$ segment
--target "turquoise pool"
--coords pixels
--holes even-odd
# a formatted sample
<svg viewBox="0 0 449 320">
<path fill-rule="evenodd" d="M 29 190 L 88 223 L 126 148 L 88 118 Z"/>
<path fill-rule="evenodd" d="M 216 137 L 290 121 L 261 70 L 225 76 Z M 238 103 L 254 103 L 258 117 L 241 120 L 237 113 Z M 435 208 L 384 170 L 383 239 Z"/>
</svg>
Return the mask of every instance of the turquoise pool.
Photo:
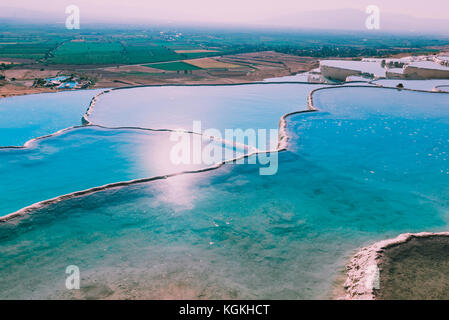
<svg viewBox="0 0 449 320">
<path fill-rule="evenodd" d="M 21 146 L 30 139 L 51 134 L 57 131 L 68 127 L 81 125 L 81 117 L 87 108 L 92 97 L 103 90 L 82 90 L 74 92 L 48 93 L 26 95 L 26 96 L 11 97 L 0 99 L 0 146 Z"/>
<path fill-rule="evenodd" d="M 0 224 L 0 298 L 238 298 L 301 299 L 330 298 L 341 284 L 339 280 L 348 258 L 359 246 L 404 232 L 447 230 L 449 206 L 449 166 L 446 159 L 449 148 L 449 102 L 447 94 L 404 91 L 375 88 L 335 88 L 315 92 L 314 103 L 321 111 L 288 117 L 288 131 L 291 137 L 288 151 L 279 153 L 279 171 L 273 176 L 260 176 L 257 165 L 227 164 L 213 171 L 184 175 L 123 188 L 117 188 L 59 202 L 36 211 L 32 215 Z M 75 136 L 84 132 L 76 132 L 48 142 L 68 156 L 77 148 L 88 149 L 84 142 L 91 141 L 96 146 L 85 154 L 99 153 L 94 159 L 105 157 L 91 175 L 91 185 L 102 178 L 102 171 L 114 171 L 118 167 L 117 175 L 109 175 L 105 181 L 146 172 L 137 164 L 130 145 L 141 133 L 87 128 L 83 139 Z M 294 84 L 287 89 L 279 85 L 279 92 L 263 106 L 263 111 L 278 99 L 283 109 L 270 112 L 266 119 L 259 112 L 253 125 L 251 115 L 256 107 L 249 103 L 241 106 L 237 122 L 232 122 L 232 114 L 221 116 L 226 126 L 270 126 L 280 118 L 270 118 L 275 112 L 293 111 L 305 106 L 308 88 L 297 85 L 298 102 L 293 105 Z M 130 125 L 164 125 L 166 106 L 161 119 L 137 116 L 129 124 L 122 117 L 102 114 L 95 120 L 109 126 Z M 75 292 L 64 289 L 67 265 L 77 265 L 81 272 L 81 290 Z M 198 87 L 195 96 L 183 98 L 183 105 L 195 104 L 203 89 L 207 97 L 210 87 Z M 37 164 L 30 159 L 24 165 L 18 160 L 7 165 L 16 170 Z M 197 111 L 209 125 L 220 122 L 216 112 L 209 117 Z M 239 86 L 244 101 L 263 101 L 251 94 L 246 100 L 244 86 Z M 174 119 L 173 126 L 191 123 L 191 116 L 185 119 Z M 119 140 L 125 140 L 123 149 L 115 148 Z M 143 134 L 138 140 L 154 139 Z M 105 105 L 96 111 L 107 110 Z"/>
<path fill-rule="evenodd" d="M 38 202 L 74 192 L 117 182 L 153 177 L 190 170 L 198 170 L 212 165 L 204 162 L 188 164 L 174 164 L 170 158 L 170 152 L 175 143 L 170 140 L 170 132 L 160 132 L 141 130 L 109 130 L 93 126 L 72 129 L 52 137 L 36 141 L 31 147 L 22 149 L 0 149 L 0 175 L 2 179 L 0 186 L 0 216 L 6 215 Z M 239 148 L 211 141 L 205 138 L 197 137 L 202 145 L 213 143 L 224 152 L 217 162 L 226 160 L 225 149 L 230 149 L 233 155 L 227 158 L 240 156 L 248 151 Z M 193 143 L 192 135 L 186 134 L 187 139 Z"/>
</svg>

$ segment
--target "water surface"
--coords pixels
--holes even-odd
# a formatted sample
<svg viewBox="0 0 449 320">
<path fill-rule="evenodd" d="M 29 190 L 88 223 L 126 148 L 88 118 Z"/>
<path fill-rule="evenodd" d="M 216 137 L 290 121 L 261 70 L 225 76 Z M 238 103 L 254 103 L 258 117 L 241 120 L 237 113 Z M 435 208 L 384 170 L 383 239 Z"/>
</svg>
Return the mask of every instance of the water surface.
<svg viewBox="0 0 449 320">
<path fill-rule="evenodd" d="M 67 92 L 34 94 L 22 96 L 4 98 L 0 99 L 0 146 L 20 146 L 29 140 L 41 136 L 47 135 L 68 127 L 81 125 L 81 117 L 86 110 L 92 97 L 102 90 L 81 90 Z"/>
<path fill-rule="evenodd" d="M 66 194 L 112 183 L 137 179 L 147 178 L 189 170 L 196 170 L 208 167 L 225 159 L 232 159 L 248 151 L 198 136 L 194 136 L 203 151 L 206 146 L 215 146 L 223 152 L 215 158 L 207 159 L 201 159 L 196 163 L 178 163 L 172 155 L 172 150 L 181 140 L 171 141 L 171 132 L 159 132 L 140 130 L 111 130 L 94 127 L 83 127 L 67 131 L 60 135 L 36 141 L 30 148 L 20 149 L 0 149 L 0 176 L 2 177 L 0 185 L 0 217 L 40 201 L 46 200 Z M 188 144 L 193 145 L 193 136 L 189 134 L 183 134 Z M 224 149 L 229 149 L 230 153 L 225 153 Z"/>
<path fill-rule="evenodd" d="M 0 225 L 0 298 L 13 298 L 284 298 L 288 299 L 329 298 L 349 256 L 360 246 L 405 232 L 446 230 L 449 201 L 449 169 L 446 156 L 449 151 L 448 95 L 373 88 L 340 88 L 319 91 L 314 98 L 315 105 L 322 111 L 289 117 L 290 150 L 279 154 L 279 172 L 272 176 L 260 176 L 257 165 L 226 165 L 215 171 L 181 176 L 120 189 L 108 190 L 84 197 L 61 202 L 42 209 L 31 216 Z M 66 265 L 80 266 L 82 291 L 73 293 L 64 289 Z M 188 99 L 183 104 L 191 105 Z"/>
<path fill-rule="evenodd" d="M 129 126 L 136 126 L 148 128 L 163 128 L 192 130 L 192 121 L 201 121 L 203 130 L 209 128 L 216 128 L 222 132 L 226 129 L 233 129 L 240 128 L 244 130 L 249 128 L 258 129 L 277 129 L 280 117 L 286 113 L 307 109 L 307 97 L 309 92 L 321 85 L 293 84 L 253 84 L 251 85 L 217 86 L 181 86 L 147 87 L 122 90 L 115 90 L 100 96 L 89 118 L 93 123 L 110 127 Z"/>
</svg>

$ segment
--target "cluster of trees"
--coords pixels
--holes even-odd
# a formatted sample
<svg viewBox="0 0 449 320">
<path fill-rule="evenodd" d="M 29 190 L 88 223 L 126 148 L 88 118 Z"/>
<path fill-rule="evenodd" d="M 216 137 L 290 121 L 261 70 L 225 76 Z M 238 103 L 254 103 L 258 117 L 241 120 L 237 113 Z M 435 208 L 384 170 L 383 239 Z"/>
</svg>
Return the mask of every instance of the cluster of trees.
<svg viewBox="0 0 449 320">
<path fill-rule="evenodd" d="M 361 74 L 362 77 L 369 78 L 373 78 L 371 79 L 375 78 L 375 75 L 372 73 L 365 72 Z"/>
<path fill-rule="evenodd" d="M 192 70 L 183 70 L 184 74 L 192 74 Z M 181 70 L 177 70 L 177 74 L 180 74 Z"/>
<path fill-rule="evenodd" d="M 76 74 L 72 74 L 63 82 L 75 81 L 80 82 L 82 87 L 83 88 L 87 88 L 95 85 L 97 79 L 84 74 L 79 76 L 79 78 Z M 34 81 L 33 86 L 36 87 L 40 87 L 45 86 L 47 82 L 45 79 L 41 78 L 35 78 Z"/>
<path fill-rule="evenodd" d="M 382 60 L 381 64 L 384 69 L 387 65 L 388 68 L 401 68 L 406 64 L 401 62 L 395 61 L 389 61 L 387 64 L 385 60 Z"/>
<path fill-rule="evenodd" d="M 8 64 L 2 63 L 0 65 L 0 70 L 6 70 L 11 68 L 12 66 L 12 64 Z"/>
<path fill-rule="evenodd" d="M 374 57 L 379 57 L 387 55 L 391 55 L 396 54 L 402 51 L 398 49 L 373 48 L 354 46 L 324 46 L 304 48 L 291 47 L 287 46 L 287 47 L 274 48 L 275 51 L 288 54 L 303 56 L 308 56 L 320 58 L 333 57 L 347 58 L 348 57 L 365 57 L 369 56 Z"/>
<path fill-rule="evenodd" d="M 403 49 L 379 47 L 378 48 L 370 47 L 343 45 L 345 46 L 332 45 L 316 46 L 287 45 L 273 45 L 260 43 L 260 44 L 243 45 L 227 48 L 226 53 L 231 54 L 247 52 L 270 51 L 274 51 L 287 54 L 301 56 L 307 56 L 320 58 L 335 57 L 345 58 L 350 57 L 380 57 L 392 55 L 410 51 L 410 49 Z"/>
<path fill-rule="evenodd" d="M 45 79 L 41 78 L 36 78 L 34 81 L 33 86 L 35 87 L 44 86 L 46 83 Z"/>
</svg>

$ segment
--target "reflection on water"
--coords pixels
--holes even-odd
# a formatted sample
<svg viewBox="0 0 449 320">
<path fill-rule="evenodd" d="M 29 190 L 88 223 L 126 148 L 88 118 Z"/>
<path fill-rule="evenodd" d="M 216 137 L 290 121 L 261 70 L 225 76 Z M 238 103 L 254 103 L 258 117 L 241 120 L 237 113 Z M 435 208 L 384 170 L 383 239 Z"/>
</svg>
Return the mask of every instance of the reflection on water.
<svg viewBox="0 0 449 320">
<path fill-rule="evenodd" d="M 201 121 L 203 129 L 214 128 L 221 131 L 224 138 L 224 129 L 277 129 L 280 117 L 289 112 L 307 109 L 307 96 L 310 91 L 319 87 L 319 85 L 277 84 L 255 84 L 253 85 L 221 86 L 207 86 L 150 87 L 127 90 L 118 90 L 102 95 L 97 102 L 89 119 L 96 124 L 108 126 L 136 126 L 150 128 L 163 128 L 192 130 L 192 121 Z"/>
<path fill-rule="evenodd" d="M 0 216 L 6 215 L 31 204 L 73 192 L 116 182 L 138 179 L 170 174 L 187 170 L 196 170 L 208 167 L 212 163 L 205 162 L 200 157 L 199 162 L 177 163 L 173 161 L 171 154 L 174 142 L 170 140 L 170 132 L 157 132 L 138 130 L 109 130 L 92 127 L 85 127 L 68 131 L 63 134 L 47 139 L 40 140 L 34 147 L 27 149 L 6 149 L 0 150 L 0 173 L 2 180 L 0 187 Z M 227 149 L 234 151 L 231 155 L 242 155 L 245 151 L 218 143 L 206 138 L 200 140 L 201 148 L 212 143 L 220 152 L 217 161 L 221 162 L 227 154 L 223 151 Z M 192 140 L 192 134 L 183 134 L 188 141 Z"/>
</svg>

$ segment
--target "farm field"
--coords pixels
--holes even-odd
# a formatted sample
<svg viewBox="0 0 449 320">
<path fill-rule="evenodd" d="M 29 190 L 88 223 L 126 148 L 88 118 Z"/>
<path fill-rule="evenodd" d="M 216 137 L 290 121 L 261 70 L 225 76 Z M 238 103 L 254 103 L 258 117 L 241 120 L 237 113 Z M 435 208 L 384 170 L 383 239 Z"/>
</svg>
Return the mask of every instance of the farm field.
<svg viewBox="0 0 449 320">
<path fill-rule="evenodd" d="M 348 34 L 343 33 L 330 36 L 324 32 L 294 33 L 268 32 L 245 33 L 220 30 L 211 30 L 207 31 L 195 29 L 178 30 L 169 28 L 162 31 L 155 29 L 126 29 L 86 27 L 79 31 L 70 31 L 57 27 L 14 27 L 2 25 L 0 36 L 0 61 L 6 58 L 27 59 L 50 64 L 79 65 L 109 65 L 113 64 L 124 65 L 163 62 L 204 58 L 254 52 L 272 51 L 298 56 L 331 57 L 379 56 L 415 52 L 415 53 L 437 51 L 438 46 L 448 44 L 445 39 L 434 40 L 429 38 L 411 39 L 404 37 L 386 37 Z"/>
<path fill-rule="evenodd" d="M 4 42 L 0 44 L 0 58 L 7 58 L 30 59 L 43 59 L 49 51 L 56 47 L 57 43 L 53 42 L 42 42 L 44 43 L 36 42 Z"/>
<path fill-rule="evenodd" d="M 215 52 L 219 52 L 218 50 L 214 50 L 198 49 L 193 49 L 189 50 L 175 50 L 176 53 L 186 53 L 184 54 L 193 53 L 206 53 Z"/>
<path fill-rule="evenodd" d="M 143 44 L 139 43 L 138 44 L 132 43 L 123 45 L 121 42 L 102 42 L 73 41 L 65 43 L 61 46 L 53 53 L 53 57 L 49 59 L 49 62 L 55 64 L 134 64 L 150 62 L 158 62 L 183 59 L 183 55 L 178 54 L 172 50 L 162 46 L 157 46 L 146 43 Z"/>
<path fill-rule="evenodd" d="M 111 64 L 119 62 L 123 53 L 123 47 L 120 43 L 116 42 L 111 43 L 74 41 L 64 43 L 53 52 L 53 57 L 49 59 L 49 63 L 62 64 Z"/>
<path fill-rule="evenodd" d="M 196 59 L 186 60 L 185 62 L 198 67 L 200 68 L 209 69 L 222 69 L 233 68 L 237 68 L 241 67 L 240 65 L 228 63 L 221 62 L 214 59 L 208 58 L 199 58 L 201 59 Z"/>
<path fill-rule="evenodd" d="M 242 83 L 295 74 L 311 70 L 318 66 L 318 60 L 322 57 L 345 58 L 349 56 L 353 59 L 362 56 L 377 56 L 434 52 L 447 45 L 447 39 L 436 39 L 425 37 L 412 39 L 402 36 L 386 36 L 340 33 L 331 35 L 321 32 L 246 32 L 217 29 L 179 28 L 172 26 L 161 27 L 121 28 L 109 26 L 85 26 L 80 30 L 67 30 L 60 26 L 17 26 L 5 25 L 0 22 L 0 97 L 37 92 L 57 91 L 57 88 L 44 86 L 46 78 L 61 75 L 72 75 L 89 83 L 89 87 L 102 88 L 136 85 L 182 83 Z"/>
<path fill-rule="evenodd" d="M 185 62 L 179 61 L 175 62 L 162 63 L 152 64 L 148 64 L 143 66 L 164 70 L 169 71 L 176 71 L 193 70 L 197 70 L 202 69 L 199 67 Z"/>
<path fill-rule="evenodd" d="M 192 59 L 206 57 L 210 57 L 220 55 L 224 53 L 218 51 L 200 50 L 192 50 L 188 52 L 179 52 L 177 53 L 183 54 L 186 58 L 187 59 Z"/>
</svg>

